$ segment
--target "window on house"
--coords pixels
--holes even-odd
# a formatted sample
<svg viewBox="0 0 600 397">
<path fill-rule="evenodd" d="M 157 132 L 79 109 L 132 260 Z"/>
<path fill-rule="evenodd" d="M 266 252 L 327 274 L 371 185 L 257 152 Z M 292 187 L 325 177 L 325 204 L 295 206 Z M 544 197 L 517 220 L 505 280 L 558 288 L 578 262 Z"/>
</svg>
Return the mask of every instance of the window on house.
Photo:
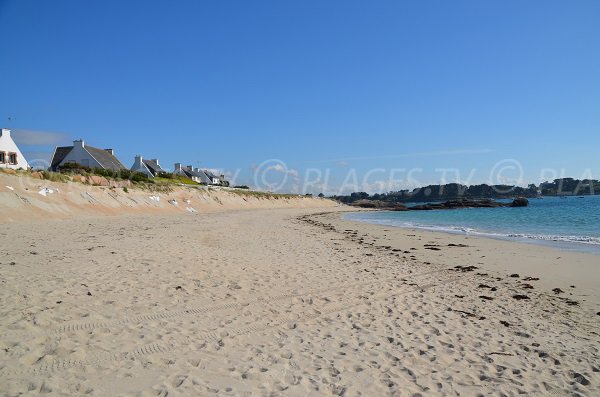
<svg viewBox="0 0 600 397">
<path fill-rule="evenodd" d="M 6 163 L 6 153 L 2 151 L 0 151 L 0 164 L 2 164 Z"/>
<path fill-rule="evenodd" d="M 13 152 L 8 154 L 8 163 L 14 165 L 18 164 L 17 163 L 17 154 Z"/>
</svg>

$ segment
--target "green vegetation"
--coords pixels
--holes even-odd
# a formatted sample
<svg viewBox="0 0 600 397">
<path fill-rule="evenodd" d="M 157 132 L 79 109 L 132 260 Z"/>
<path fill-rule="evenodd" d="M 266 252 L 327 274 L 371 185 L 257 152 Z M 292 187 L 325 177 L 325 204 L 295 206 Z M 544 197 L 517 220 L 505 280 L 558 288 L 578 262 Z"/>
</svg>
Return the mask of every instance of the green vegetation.
<svg viewBox="0 0 600 397">
<path fill-rule="evenodd" d="M 560 178 L 550 182 L 545 182 L 537 186 L 531 183 L 526 187 L 507 185 L 489 185 L 485 184 L 468 186 L 455 183 L 440 185 L 433 185 L 417 188 L 411 191 L 403 190 L 386 193 L 377 193 L 370 195 L 365 192 L 356 192 L 342 196 L 332 196 L 331 198 L 347 204 L 363 199 L 374 200 L 391 203 L 418 202 L 443 201 L 463 198 L 470 199 L 508 199 L 516 197 L 537 197 L 538 195 L 549 196 L 572 195 L 589 195 L 600 194 L 600 181 L 587 179 L 581 180 L 570 178 Z"/>
<path fill-rule="evenodd" d="M 199 185 L 199 183 L 195 182 L 188 178 L 182 175 L 167 174 L 171 176 L 167 177 L 161 176 L 166 173 L 161 173 L 160 175 L 152 179 L 156 182 L 159 182 L 171 184 L 178 184 L 195 185 Z"/>
<path fill-rule="evenodd" d="M 150 190 L 156 190 L 149 185 L 164 185 L 172 184 L 199 185 L 199 184 L 184 176 L 170 173 L 162 172 L 155 178 L 149 178 L 143 173 L 135 172 L 125 169 L 116 171 L 104 169 L 86 167 L 75 163 L 68 163 L 61 166 L 60 171 L 61 174 L 81 175 L 85 176 L 96 175 L 115 180 L 129 180 L 143 188 Z M 158 190 L 164 189 L 160 186 Z"/>
<path fill-rule="evenodd" d="M 246 190 L 229 190 L 229 192 L 243 197 L 252 197 L 260 199 L 280 199 L 299 198 L 304 196 L 296 194 L 283 194 L 277 193 L 265 192 Z"/>
<path fill-rule="evenodd" d="M 570 178 L 559 178 L 561 179 L 556 179 L 552 182 L 545 182 L 541 184 L 539 188 L 542 195 L 547 196 L 576 195 L 591 195 L 600 194 L 600 181 L 587 179 L 581 180 Z"/>
<path fill-rule="evenodd" d="M 102 176 L 109 179 L 120 180 L 130 180 L 133 182 L 147 182 L 149 178 L 145 174 L 138 172 L 133 172 L 127 169 L 115 170 L 92 168 L 73 163 L 67 163 L 60 167 L 60 172 L 68 174 L 93 175 Z"/>
<path fill-rule="evenodd" d="M 66 182 L 70 180 L 71 179 L 67 176 L 60 173 L 53 172 L 47 171 L 41 171 L 42 174 L 45 180 L 48 180 L 54 182 Z"/>
</svg>

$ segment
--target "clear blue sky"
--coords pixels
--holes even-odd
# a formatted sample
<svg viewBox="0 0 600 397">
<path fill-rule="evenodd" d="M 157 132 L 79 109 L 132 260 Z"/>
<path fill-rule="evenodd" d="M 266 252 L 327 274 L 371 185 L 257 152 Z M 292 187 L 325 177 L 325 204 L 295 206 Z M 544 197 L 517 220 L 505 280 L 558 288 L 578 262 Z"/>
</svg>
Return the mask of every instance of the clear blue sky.
<svg viewBox="0 0 600 397">
<path fill-rule="evenodd" d="M 355 170 L 359 184 L 371 190 L 407 185 L 401 170 L 392 177 L 401 181 L 386 185 L 391 169 L 422 168 L 411 176 L 420 183 L 441 181 L 441 168 L 458 168 L 464 182 L 476 168 L 470 182 L 484 182 L 498 161 L 515 158 L 523 167 L 523 182 L 538 182 L 543 168 L 565 169 L 567 176 L 581 177 L 587 169 L 600 178 L 600 1 L 592 1 L 268 1 L 0 1 L 0 117 L 17 135 L 23 130 L 22 146 L 30 157 L 41 157 L 54 146 L 81 137 L 93 146 L 114 148 L 121 161 L 130 166 L 136 153 L 159 158 L 167 168 L 178 162 L 239 172 L 236 182 L 253 184 L 253 169 L 267 159 L 282 159 L 289 178 L 285 190 L 302 183 L 309 167 L 330 173 L 327 190 L 334 191 Z M 364 174 L 379 167 L 371 176 L 363 185 Z M 44 138 L 42 145 L 32 145 L 35 136 Z M 272 172 L 282 171 L 282 166 L 269 166 Z"/>
</svg>

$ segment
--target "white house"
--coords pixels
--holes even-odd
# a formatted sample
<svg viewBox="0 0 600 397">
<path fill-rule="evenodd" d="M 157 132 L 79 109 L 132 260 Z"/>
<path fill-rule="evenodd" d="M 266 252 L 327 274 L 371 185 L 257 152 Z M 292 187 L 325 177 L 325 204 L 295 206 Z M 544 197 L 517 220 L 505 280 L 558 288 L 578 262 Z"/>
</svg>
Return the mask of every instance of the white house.
<svg viewBox="0 0 600 397">
<path fill-rule="evenodd" d="M 10 129 L 1 128 L 0 133 L 0 168 L 21 169 L 28 169 L 29 166 L 26 160 L 12 138 Z"/>
<path fill-rule="evenodd" d="M 224 175 L 216 176 L 215 174 L 208 170 L 203 170 L 204 174 L 210 179 L 210 184 L 215 185 L 221 185 L 225 183 Z"/>
<path fill-rule="evenodd" d="M 134 172 L 139 172 L 144 174 L 151 178 L 156 177 L 160 172 L 165 172 L 158 163 L 158 159 L 145 160 L 140 154 L 135 157 L 134 163 L 130 170 Z"/>
<path fill-rule="evenodd" d="M 191 165 L 186 166 L 182 166 L 181 163 L 175 163 L 173 173 L 177 175 L 182 175 L 187 177 L 193 181 L 199 183 L 210 184 L 210 180 L 206 174 L 198 168 L 194 169 Z"/>
<path fill-rule="evenodd" d="M 92 168 L 105 169 L 116 171 L 127 169 L 114 155 L 113 149 L 101 149 L 86 145 L 83 140 L 75 140 L 72 146 L 60 147 L 56 147 L 51 163 L 50 170 L 55 171 L 59 170 L 62 165 L 69 163 L 73 163 Z"/>
</svg>

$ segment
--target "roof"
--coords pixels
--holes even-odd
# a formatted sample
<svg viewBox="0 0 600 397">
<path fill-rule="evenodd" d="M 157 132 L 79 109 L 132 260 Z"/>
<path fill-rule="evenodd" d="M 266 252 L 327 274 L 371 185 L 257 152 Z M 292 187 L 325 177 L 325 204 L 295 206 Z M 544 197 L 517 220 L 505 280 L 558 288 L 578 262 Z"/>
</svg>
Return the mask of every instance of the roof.
<svg viewBox="0 0 600 397">
<path fill-rule="evenodd" d="M 194 170 L 189 167 L 182 167 L 182 170 L 190 177 L 196 177 L 200 179 L 202 183 L 206 183 L 207 184 L 211 183 L 211 179 L 201 170 L 195 171 L 197 170 Z"/>
<path fill-rule="evenodd" d="M 51 168 L 54 169 L 60 164 L 73 148 L 73 146 L 68 146 L 66 147 L 56 147 L 52 160 L 51 164 Z"/>
<path fill-rule="evenodd" d="M 86 145 L 83 148 L 93 157 L 94 157 L 103 168 L 114 170 L 126 169 L 126 167 L 112 154 L 106 150 L 101 149 Z M 64 147 L 57 147 L 53 156 L 51 164 L 51 169 L 56 169 L 59 165 L 72 150 L 74 146 L 66 146 Z"/>
<path fill-rule="evenodd" d="M 211 179 L 220 179 L 219 177 L 215 175 L 211 172 L 207 170 L 203 170 L 204 174 L 205 174 Z"/>
<path fill-rule="evenodd" d="M 191 176 L 197 177 L 201 177 L 201 174 L 200 174 L 192 169 L 188 167 L 182 167 L 182 169 L 186 175 Z"/>
<path fill-rule="evenodd" d="M 151 160 L 143 160 L 143 162 L 150 170 L 152 172 L 155 174 L 159 173 L 160 172 L 165 172 L 160 166 L 159 164 L 158 166 L 157 160 L 153 159 Z"/>
<path fill-rule="evenodd" d="M 126 169 L 126 167 L 112 154 L 106 150 L 93 147 L 86 145 L 84 148 L 106 169 L 117 170 Z"/>
</svg>

